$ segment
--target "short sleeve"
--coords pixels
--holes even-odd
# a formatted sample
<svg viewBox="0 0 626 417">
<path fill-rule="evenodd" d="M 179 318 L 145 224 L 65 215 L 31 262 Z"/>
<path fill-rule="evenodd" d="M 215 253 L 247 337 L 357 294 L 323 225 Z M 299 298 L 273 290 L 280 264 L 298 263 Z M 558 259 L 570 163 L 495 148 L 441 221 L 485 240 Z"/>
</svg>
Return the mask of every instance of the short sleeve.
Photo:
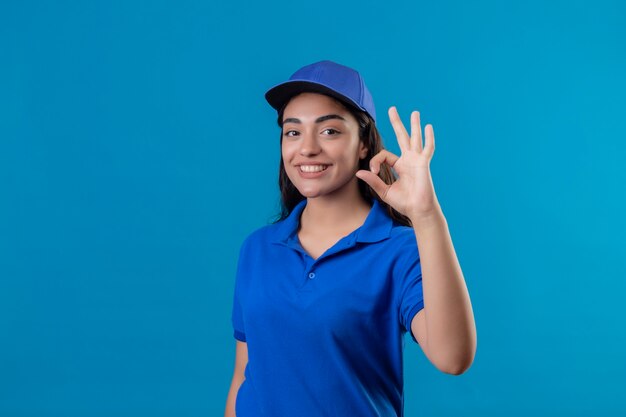
<svg viewBox="0 0 626 417">
<path fill-rule="evenodd" d="M 399 307 L 399 319 L 402 326 L 411 336 L 414 341 L 418 343 L 411 330 L 411 321 L 418 312 L 424 308 L 421 265 L 420 258 L 414 233 L 410 233 L 410 239 L 407 239 L 407 243 L 402 245 L 402 254 L 399 260 L 399 268 L 398 272 L 400 279 L 400 295 L 398 303 Z"/>
<path fill-rule="evenodd" d="M 242 267 L 245 261 L 245 240 L 240 249 L 237 265 L 237 269 L 235 281 L 234 293 L 231 320 L 234 331 L 234 338 L 245 343 L 246 341 L 242 304 L 243 288 L 242 280 L 243 282 L 243 269 Z"/>
</svg>

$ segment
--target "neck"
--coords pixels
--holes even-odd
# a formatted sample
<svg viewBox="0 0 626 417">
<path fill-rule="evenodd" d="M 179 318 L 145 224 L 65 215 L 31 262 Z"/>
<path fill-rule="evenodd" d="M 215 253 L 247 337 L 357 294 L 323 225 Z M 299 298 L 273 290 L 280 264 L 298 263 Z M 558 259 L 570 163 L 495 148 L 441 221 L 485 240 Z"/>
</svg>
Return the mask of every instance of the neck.
<svg viewBox="0 0 626 417">
<path fill-rule="evenodd" d="M 344 193 L 340 195 L 328 195 L 317 197 L 307 199 L 307 203 L 300 220 L 300 230 L 305 230 L 310 232 L 331 233 L 334 231 L 341 231 L 347 228 L 351 230 L 361 225 L 369 213 L 371 207 L 356 189 L 356 194 L 352 193 Z"/>
</svg>

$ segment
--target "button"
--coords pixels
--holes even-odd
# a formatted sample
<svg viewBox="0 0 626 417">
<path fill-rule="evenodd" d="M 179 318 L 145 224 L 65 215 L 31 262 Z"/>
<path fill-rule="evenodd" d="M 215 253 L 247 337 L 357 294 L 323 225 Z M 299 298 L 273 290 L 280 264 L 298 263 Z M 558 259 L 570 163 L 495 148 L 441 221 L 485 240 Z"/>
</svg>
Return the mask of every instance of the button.
<svg viewBox="0 0 626 417">
<path fill-rule="evenodd" d="M 309 273 L 308 277 L 311 279 L 315 278 L 315 274 L 316 273 L 312 272 L 310 273 Z"/>
</svg>

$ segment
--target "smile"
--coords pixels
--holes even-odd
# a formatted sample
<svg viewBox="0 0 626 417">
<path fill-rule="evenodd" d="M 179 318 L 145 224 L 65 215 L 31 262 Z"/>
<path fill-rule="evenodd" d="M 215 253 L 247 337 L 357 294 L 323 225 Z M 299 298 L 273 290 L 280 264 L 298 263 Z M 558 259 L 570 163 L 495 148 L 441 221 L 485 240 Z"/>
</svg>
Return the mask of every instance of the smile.
<svg viewBox="0 0 626 417">
<path fill-rule="evenodd" d="M 327 169 L 329 165 L 300 165 L 299 168 L 300 171 L 309 173 L 316 172 L 321 172 Z"/>
</svg>

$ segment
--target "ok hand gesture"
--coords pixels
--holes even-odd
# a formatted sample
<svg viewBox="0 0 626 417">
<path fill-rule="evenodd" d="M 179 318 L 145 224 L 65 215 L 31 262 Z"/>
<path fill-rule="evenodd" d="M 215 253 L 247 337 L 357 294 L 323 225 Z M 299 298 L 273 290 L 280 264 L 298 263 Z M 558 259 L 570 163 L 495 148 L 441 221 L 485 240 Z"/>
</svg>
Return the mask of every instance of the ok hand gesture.
<svg viewBox="0 0 626 417">
<path fill-rule="evenodd" d="M 398 114 L 396 107 L 389 107 L 389 116 L 398 141 L 401 152 L 400 157 L 384 149 L 372 158 L 370 164 L 370 170 L 357 170 L 356 176 L 367 183 L 380 197 L 384 201 L 397 211 L 411 219 L 414 223 L 440 213 L 441 209 L 435 193 L 429 166 L 435 150 L 435 143 L 433 127 L 429 123 L 425 127 L 426 144 L 422 147 L 422 138 L 419 112 L 415 111 L 411 112 L 411 132 L 409 136 Z M 377 175 L 383 162 L 394 168 L 399 178 L 389 186 Z"/>
</svg>

